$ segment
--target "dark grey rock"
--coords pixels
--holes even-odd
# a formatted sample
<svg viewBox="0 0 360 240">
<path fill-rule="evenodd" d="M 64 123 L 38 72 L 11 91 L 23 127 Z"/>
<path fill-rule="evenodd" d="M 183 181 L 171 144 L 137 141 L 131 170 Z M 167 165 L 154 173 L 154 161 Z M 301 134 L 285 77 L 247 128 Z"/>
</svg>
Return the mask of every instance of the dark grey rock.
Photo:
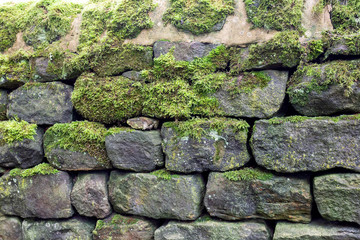
<svg viewBox="0 0 360 240">
<path fill-rule="evenodd" d="M 20 219 L 16 217 L 1 216 L 0 214 L 0 239 L 3 240 L 22 240 L 22 232 L 21 228 L 22 224 Z"/>
<path fill-rule="evenodd" d="M 37 81 L 42 82 L 53 81 L 60 80 L 60 77 L 56 74 L 50 71 L 49 72 L 48 66 L 49 68 L 49 61 L 51 62 L 49 58 L 45 57 L 40 57 L 33 60 L 34 62 L 33 64 L 35 68 L 35 77 Z"/>
<path fill-rule="evenodd" d="M 357 116 L 345 116 L 330 118 L 310 118 L 298 116 L 256 121 L 253 134 L 251 141 L 251 145 L 256 162 L 263 167 L 280 172 L 319 171 L 340 167 L 360 171 L 360 151 L 358 146 L 360 142 L 359 138 L 360 130 L 359 120 L 356 120 Z"/>
<path fill-rule="evenodd" d="M 315 177 L 314 182 L 314 195 L 316 204 L 319 211 L 322 217 L 328 220 L 333 221 L 338 221 L 355 222 L 360 224 L 360 214 L 358 210 L 360 207 L 360 174 L 352 174 L 333 174 Z"/>
<path fill-rule="evenodd" d="M 311 196 L 309 179 L 305 179 L 282 177 L 274 176 L 266 180 L 255 179 L 246 180 L 232 181 L 225 177 L 223 173 L 210 173 L 204 201 L 208 213 L 213 216 L 228 220 L 235 220 L 253 218 L 257 218 L 277 220 L 281 219 L 296 222 L 310 222 L 311 218 L 312 197 Z"/>
<path fill-rule="evenodd" d="M 7 107 L 8 103 L 8 95 L 6 90 L 1 90 L 0 88 L 0 121 L 6 120 L 7 119 L 6 114 Z"/>
<path fill-rule="evenodd" d="M 148 130 L 157 129 L 159 125 L 159 120 L 147 117 L 139 117 L 137 118 L 132 118 L 127 120 L 127 124 L 132 128 L 140 130 Z"/>
<path fill-rule="evenodd" d="M 113 207 L 116 212 L 144 216 L 156 219 L 162 218 L 167 219 L 194 220 L 200 215 L 203 208 L 202 201 L 205 188 L 205 184 L 201 175 L 172 175 L 160 176 L 156 176 L 156 172 L 151 174 L 143 173 L 124 173 L 117 171 L 112 171 L 110 176 L 109 185 L 109 197 Z"/>
<path fill-rule="evenodd" d="M 51 240 L 67 240 L 71 239 L 78 240 L 92 240 L 92 231 L 95 226 L 94 222 L 86 219 L 78 217 L 73 218 L 64 220 L 34 220 L 28 219 L 24 220 L 22 227 L 23 235 L 25 240 L 38 240 L 42 239 Z"/>
<path fill-rule="evenodd" d="M 109 215 L 112 211 L 110 204 L 108 200 L 107 180 L 108 176 L 107 173 L 80 173 L 76 179 L 74 186 L 71 193 L 71 198 L 72 204 L 76 209 L 79 214 L 85 216 L 89 217 L 104 218 Z"/>
<path fill-rule="evenodd" d="M 161 147 L 161 142 L 160 131 L 148 131 L 146 132 L 142 131 L 125 129 L 125 130 L 106 136 L 105 142 L 107 154 L 112 163 L 115 168 L 140 172 L 145 171 L 151 171 L 158 167 L 163 166 L 164 162 L 164 159 Z"/>
<path fill-rule="evenodd" d="M 50 83 L 28 83 L 9 94 L 9 102 L 7 114 L 8 117 L 17 117 L 31 123 L 51 125 L 57 123 L 62 123 L 71 122 L 73 115 L 73 105 L 71 101 L 71 95 L 74 87 L 58 82 L 52 82 Z"/>
<path fill-rule="evenodd" d="M 164 55 L 169 52 L 172 47 L 175 47 L 174 52 L 174 56 L 177 61 L 191 61 L 195 59 L 196 58 L 200 58 L 204 57 L 209 54 L 209 52 L 219 46 L 218 44 L 207 44 L 199 42 L 176 42 L 162 41 L 158 41 L 154 43 L 154 57 L 157 58 L 162 55 Z"/>
</svg>

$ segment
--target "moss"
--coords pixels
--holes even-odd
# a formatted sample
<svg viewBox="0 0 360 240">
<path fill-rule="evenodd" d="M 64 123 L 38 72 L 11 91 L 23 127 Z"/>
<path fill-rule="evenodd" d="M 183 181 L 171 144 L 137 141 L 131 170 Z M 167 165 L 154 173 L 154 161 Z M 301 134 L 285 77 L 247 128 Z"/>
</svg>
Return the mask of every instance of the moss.
<svg viewBox="0 0 360 240">
<path fill-rule="evenodd" d="M 161 179 L 166 180 L 171 180 L 172 178 L 176 178 L 179 176 L 175 174 L 173 174 L 165 169 L 159 169 L 161 170 L 157 170 L 150 173 L 150 174 L 155 176 Z"/>
<path fill-rule="evenodd" d="M 357 0 L 350 0 L 344 1 L 336 0 L 338 1 L 333 0 L 332 2 L 331 0 L 332 7 L 331 16 L 331 20 L 334 27 L 336 29 L 350 30 L 355 31 L 360 29 L 360 2 Z M 329 0 L 323 0 L 323 2 L 327 2 Z"/>
<path fill-rule="evenodd" d="M 170 23 L 179 29 L 190 32 L 195 35 L 198 35 L 211 32 L 216 30 L 220 30 L 227 16 L 233 14 L 235 4 L 234 0 L 171 0 L 171 7 L 164 13 L 163 18 L 164 23 Z"/>
<path fill-rule="evenodd" d="M 223 174 L 224 177 L 231 181 L 243 181 L 260 180 L 264 181 L 269 180 L 273 178 L 273 174 L 269 172 L 260 170 L 259 169 L 249 168 L 239 170 L 226 172 L 224 173 Z"/>
<path fill-rule="evenodd" d="M 338 122 L 342 120 L 360 120 L 360 114 L 356 114 L 352 115 L 342 115 L 335 117 L 329 117 L 325 116 L 317 117 L 295 116 L 283 117 L 276 117 L 268 120 L 269 124 L 277 125 L 282 124 L 288 122 L 295 123 L 299 123 L 303 122 L 307 120 L 326 120 L 336 122 Z"/>
<path fill-rule="evenodd" d="M 213 219 L 208 215 L 204 215 L 195 220 L 195 223 L 198 223 L 212 221 Z"/>
<path fill-rule="evenodd" d="M 123 132 L 131 132 L 135 131 L 134 129 L 125 127 L 113 127 L 109 129 L 108 130 L 106 134 L 106 136 L 113 135 Z"/>
<path fill-rule="evenodd" d="M 19 176 L 23 178 L 30 177 L 36 175 L 50 175 L 58 173 L 59 171 L 47 163 L 42 163 L 32 168 L 26 169 L 22 169 L 16 168 L 11 170 L 9 174 L 13 177 Z"/>
<path fill-rule="evenodd" d="M 131 225 L 135 224 L 140 220 L 132 217 L 126 217 L 119 214 L 115 214 L 111 220 L 111 224 L 114 225 L 119 225 L 117 224 L 123 225 L 123 224 L 127 225 Z"/>
<path fill-rule="evenodd" d="M 338 55 L 356 55 L 354 56 L 360 55 L 360 32 L 358 32 L 354 34 L 349 34 L 348 32 L 340 31 L 327 31 L 323 33 L 322 41 L 324 42 L 324 47 L 328 49 L 328 50 L 325 54 L 325 59 L 329 57 L 329 55 L 335 54 Z"/>
<path fill-rule="evenodd" d="M 255 25 L 253 27 L 261 28 L 279 30 L 277 31 L 290 30 L 302 30 L 301 24 L 302 12 L 304 5 L 304 0 L 244 0 L 245 4 L 245 8 L 248 16 L 248 21 Z"/>
<path fill-rule="evenodd" d="M 13 144 L 13 143 L 22 141 L 26 139 L 34 140 L 34 136 L 36 135 L 37 124 L 30 124 L 25 121 L 9 120 L 7 121 L 0 121 L 0 145 L 9 144 Z"/>
<path fill-rule="evenodd" d="M 309 61 L 312 61 L 317 59 L 324 51 L 325 45 L 324 47 L 324 43 L 321 39 L 319 40 L 313 40 L 308 43 L 308 48 L 307 59 L 305 60 Z"/>
</svg>

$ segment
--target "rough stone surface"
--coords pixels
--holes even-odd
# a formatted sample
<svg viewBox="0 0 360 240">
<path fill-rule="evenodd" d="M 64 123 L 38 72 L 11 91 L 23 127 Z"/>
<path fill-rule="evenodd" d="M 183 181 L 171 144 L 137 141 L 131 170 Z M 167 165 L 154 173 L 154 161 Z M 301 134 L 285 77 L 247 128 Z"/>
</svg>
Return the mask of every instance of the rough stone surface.
<svg viewBox="0 0 360 240">
<path fill-rule="evenodd" d="M 57 123 L 64 123 L 72 121 L 73 111 L 73 105 L 70 98 L 74 87 L 57 82 L 52 82 L 50 83 L 41 83 L 27 84 L 17 89 L 9 94 L 8 117 L 17 117 L 31 123 L 51 125 Z"/>
<path fill-rule="evenodd" d="M 173 175 L 168 179 L 163 179 L 152 174 L 140 173 L 124 173 L 116 171 L 112 171 L 110 176 L 109 185 L 109 193 L 110 201 L 116 212 L 144 216 L 157 219 L 164 218 L 169 219 L 190 220 L 194 220 L 199 217 L 203 208 L 202 201 L 205 188 L 205 184 L 201 175 L 180 175 L 182 176 Z"/>
<path fill-rule="evenodd" d="M 35 73 L 36 75 L 37 81 L 39 81 L 43 82 L 59 80 L 59 77 L 55 74 L 52 73 L 48 71 L 49 63 L 49 58 L 45 57 L 39 57 L 34 60 Z"/>
<path fill-rule="evenodd" d="M 160 131 L 150 131 L 146 132 L 135 130 L 125 130 L 118 133 L 106 136 L 105 142 L 107 154 L 112 163 L 115 168 L 140 172 L 145 171 L 151 171 L 158 167 L 162 166 L 164 163 L 164 159 L 161 147 L 161 142 Z"/>
<path fill-rule="evenodd" d="M 170 49 L 174 47 L 174 56 L 177 61 L 191 61 L 195 59 L 196 58 L 201 58 L 209 54 L 209 52 L 219 46 L 218 44 L 206 44 L 199 42 L 176 42 L 162 41 L 158 41 L 154 43 L 154 57 L 157 58 L 162 55 L 164 55 L 169 52 Z"/>
<path fill-rule="evenodd" d="M 360 206 L 360 174 L 330 174 L 332 175 L 327 175 L 315 177 L 314 182 L 314 195 L 316 204 L 319 211 L 323 218 L 327 219 L 331 221 L 338 221 L 355 222 L 360 224 L 360 214 L 358 210 Z"/>
<path fill-rule="evenodd" d="M 9 215 L 15 215 L 24 218 L 28 218 L 35 217 L 44 219 L 55 218 L 67 218 L 73 216 L 73 211 L 70 199 L 70 194 L 72 186 L 72 180 L 68 173 L 59 171 L 59 172 L 54 174 L 46 175 L 37 174 L 29 177 L 25 177 L 5 175 L 0 178 L 0 212 Z"/>
<path fill-rule="evenodd" d="M 112 211 L 110 204 L 108 200 L 107 180 L 108 176 L 107 173 L 93 173 L 89 174 L 85 173 L 80 173 L 77 178 L 71 193 L 71 198 L 72 204 L 76 209 L 79 214 L 85 216 L 89 217 L 104 218 L 109 215 Z"/>
<path fill-rule="evenodd" d="M 7 119 L 6 114 L 7 107 L 8 103 L 8 95 L 6 90 L 1 90 L 0 88 L 0 121 L 5 120 Z"/>
<path fill-rule="evenodd" d="M 311 118 L 300 120 L 289 118 L 280 118 L 277 120 L 260 120 L 255 123 L 251 144 L 256 162 L 265 168 L 281 172 L 318 171 L 340 167 L 360 171 L 359 145 L 360 143 L 358 137 L 360 133 L 359 120 L 340 120 L 337 118 L 320 118 L 322 119 Z M 272 121 L 278 121 L 278 123 L 272 123 Z"/>
<path fill-rule="evenodd" d="M 88 240 L 92 240 L 92 230 L 94 229 L 95 223 L 92 221 L 79 217 L 75 217 L 70 219 L 53 221 L 53 220 L 45 221 L 47 220 L 34 220 L 28 219 L 24 220 L 22 227 L 23 235 L 25 240 L 37 240 L 41 239 L 52 240 L 66 240 L 71 239 Z"/>
<path fill-rule="evenodd" d="M 347 226 L 342 224 L 336 223 L 336 224 L 328 222 L 318 220 L 313 222 L 309 224 L 278 222 L 276 226 L 273 240 L 345 240 L 343 239 L 352 240 L 356 240 L 360 239 L 360 228 L 353 226 Z"/>
<path fill-rule="evenodd" d="M 130 79 L 136 81 L 140 81 L 144 78 L 141 77 L 141 72 L 137 71 L 128 71 L 126 72 L 125 72 L 121 74 L 122 76 Z"/>
<path fill-rule="evenodd" d="M 200 219 L 194 222 L 179 222 L 171 221 L 167 224 L 159 228 L 155 232 L 155 240 L 181 240 L 186 239 L 209 240 L 229 239 L 254 240 L 270 240 L 270 233 L 265 224 L 266 223 L 260 222 L 251 221 L 243 222 L 229 222 L 214 220 L 208 220 L 202 221 Z"/>
<path fill-rule="evenodd" d="M 24 239 L 22 237 L 21 223 L 22 224 L 20 219 L 16 217 L 14 217 L 0 216 L 0 239 L 3 240 L 20 240 Z"/>
<path fill-rule="evenodd" d="M 330 38 L 328 45 L 329 43 L 329 45 L 325 53 L 325 57 L 338 56 L 359 56 L 360 54 L 360 49 L 357 47 L 360 42 L 360 35 L 359 33 L 355 33 L 351 35 L 339 35 L 332 38 Z"/>
<path fill-rule="evenodd" d="M 97 225 L 93 233 L 93 239 L 96 240 L 110 239 L 125 240 L 150 240 L 154 239 L 154 233 L 157 227 L 154 221 L 149 220 L 139 217 L 135 217 L 123 216 L 119 214 L 114 214 L 103 220 L 98 220 Z"/>
<path fill-rule="evenodd" d="M 28 168 L 36 165 L 43 161 L 43 157 L 44 155 L 42 146 L 44 130 L 38 127 L 36 131 L 36 135 L 34 136 L 34 140 L 29 139 L 25 139 L 19 142 L 15 142 L 8 144 L 0 145 L 0 166 L 5 167 L 15 167 Z"/>
<path fill-rule="evenodd" d="M 257 87 L 249 93 L 243 93 L 237 94 L 235 98 L 231 96 L 230 92 L 226 90 L 226 85 L 224 86 L 215 93 L 214 96 L 219 102 L 219 109 L 223 111 L 226 116 L 239 117 L 245 117 L 268 118 L 274 115 L 280 108 L 285 96 L 286 85 L 288 78 L 288 72 L 284 71 L 267 70 L 263 72 L 271 77 L 271 81 L 263 88 Z"/>
<path fill-rule="evenodd" d="M 234 220 L 252 218 L 258 218 L 278 220 L 282 219 L 295 222 L 310 222 L 311 218 L 311 207 L 312 199 L 310 191 L 310 186 L 309 179 L 305 179 L 281 177 L 275 176 L 268 180 L 260 180 L 256 179 L 252 180 L 231 181 L 226 178 L 223 173 L 210 173 L 204 201 L 206 208 L 210 215 L 228 220 Z"/>
<path fill-rule="evenodd" d="M 139 117 L 137 118 L 132 118 L 127 120 L 127 124 L 132 128 L 140 130 L 148 130 L 157 129 L 159 125 L 159 120 L 147 117 Z"/>
</svg>

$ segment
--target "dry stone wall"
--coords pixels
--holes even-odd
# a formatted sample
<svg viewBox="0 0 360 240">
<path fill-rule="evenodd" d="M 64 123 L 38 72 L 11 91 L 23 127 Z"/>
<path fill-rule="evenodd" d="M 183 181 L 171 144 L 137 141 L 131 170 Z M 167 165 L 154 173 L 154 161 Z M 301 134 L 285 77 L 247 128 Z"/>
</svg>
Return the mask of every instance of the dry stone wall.
<svg viewBox="0 0 360 240">
<path fill-rule="evenodd" d="M 207 240 L 233 239 L 250 240 L 317 240 L 360 239 L 360 139 L 360 6 L 358 0 L 243 0 L 90 0 L 82 5 L 60 0 L 40 0 L 18 4 L 10 3 L 0 5 L 0 240 L 104 239 Z"/>
</svg>

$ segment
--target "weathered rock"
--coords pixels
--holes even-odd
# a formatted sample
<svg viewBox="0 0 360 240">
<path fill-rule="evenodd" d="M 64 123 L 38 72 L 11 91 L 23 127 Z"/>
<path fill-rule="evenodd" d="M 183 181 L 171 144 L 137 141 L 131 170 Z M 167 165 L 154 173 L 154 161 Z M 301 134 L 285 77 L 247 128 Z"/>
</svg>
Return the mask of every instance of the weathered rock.
<svg viewBox="0 0 360 240">
<path fill-rule="evenodd" d="M 251 145 L 256 162 L 265 168 L 281 172 L 318 171 L 339 167 L 360 171 L 359 146 L 358 148 L 360 130 L 358 116 L 345 115 L 334 118 L 310 118 L 298 116 L 283 118 L 275 118 L 268 120 L 261 120 L 255 122 L 254 132 L 251 141 Z"/>
<path fill-rule="evenodd" d="M 129 129 L 121 129 L 121 128 L 117 131 L 110 135 L 106 136 L 105 142 L 107 154 L 112 164 L 116 168 L 140 172 L 145 171 L 151 171 L 158 167 L 161 167 L 164 163 L 164 158 L 161 147 L 161 142 L 160 131 L 147 131 L 147 132 Z"/>
<path fill-rule="evenodd" d="M 57 123 L 63 123 L 72 121 L 73 110 L 73 106 L 71 101 L 72 87 L 59 82 L 52 82 L 50 83 L 28 83 L 12 92 L 9 95 L 9 104 L 7 113 L 8 117 L 17 117 L 31 123 L 51 125 Z"/>
<path fill-rule="evenodd" d="M 168 122 L 163 125 L 161 132 L 163 139 L 163 150 L 166 155 L 166 161 L 165 165 L 167 170 L 187 173 L 191 172 L 214 171 L 224 171 L 238 168 L 247 163 L 250 159 L 246 144 L 247 140 L 247 130 L 248 126 L 245 121 L 227 119 L 209 120 L 206 119 L 202 120 L 196 120 L 198 123 L 190 121 L 176 123 Z M 198 129 L 199 127 L 203 131 L 200 137 L 198 138 L 182 131 L 181 128 L 189 124 L 189 128 Z M 223 129 L 215 129 L 214 123 L 223 121 Z M 237 128 L 241 124 L 242 128 Z"/>
<path fill-rule="evenodd" d="M 24 170 L 15 169 L 0 178 L 0 212 L 9 215 L 15 215 L 24 218 L 36 217 L 44 219 L 55 218 L 67 218 L 73 216 L 73 210 L 71 205 L 70 196 L 72 185 L 72 180 L 68 173 L 56 170 L 47 164 L 40 164 L 33 168 Z"/>
<path fill-rule="evenodd" d="M 142 173 L 124 173 L 116 171 L 111 172 L 109 183 L 109 195 L 112 205 L 116 212 L 144 216 L 157 219 L 162 218 L 168 219 L 193 220 L 199 217 L 203 208 L 202 203 L 203 195 L 205 188 L 205 184 L 201 175 L 189 175 L 179 176 L 166 173 L 162 174 L 163 169 L 150 174 Z"/>
<path fill-rule="evenodd" d="M 286 85 L 288 78 L 288 72 L 282 71 L 269 70 L 262 72 L 268 77 L 270 77 L 269 82 L 265 83 L 265 86 L 255 86 L 251 91 L 241 92 L 236 94 L 232 94 L 228 84 L 224 84 L 213 96 L 219 101 L 219 108 L 226 116 L 239 117 L 245 117 L 268 118 L 274 115 L 280 108 L 285 97 Z M 239 82 L 244 81 L 244 76 L 240 75 L 234 80 Z"/>
<path fill-rule="evenodd" d="M 98 220 L 94 231 L 93 232 L 93 239 L 96 240 L 110 239 L 127 240 L 150 240 L 154 239 L 154 233 L 157 227 L 154 221 L 149 220 L 139 217 L 135 217 L 123 216 L 119 214 L 114 214 L 103 220 Z"/>
<path fill-rule="evenodd" d="M 28 219 L 24 220 L 22 227 L 23 234 L 24 240 L 36 240 L 40 239 L 55 240 L 79 239 L 84 240 L 92 240 L 92 232 L 95 226 L 94 222 L 84 218 L 76 217 L 72 217 L 74 218 L 63 220 L 34 220 Z"/>
<path fill-rule="evenodd" d="M 108 200 L 107 180 L 108 176 L 107 173 L 93 173 L 89 174 L 85 173 L 80 173 L 77 178 L 71 193 L 71 198 L 72 204 L 76 209 L 79 214 L 85 216 L 89 217 L 104 218 L 109 215 L 112 211 L 110 204 Z"/>
<path fill-rule="evenodd" d="M 140 81 L 142 80 L 141 73 L 142 72 L 136 71 L 128 71 L 126 72 L 125 72 L 121 74 L 122 76 L 130 79 L 136 81 Z"/>
<path fill-rule="evenodd" d="M 6 114 L 7 107 L 8 103 L 8 95 L 6 90 L 1 90 L 0 88 L 0 121 L 5 120 L 7 119 Z"/>
<path fill-rule="evenodd" d="M 357 80 L 358 78 L 358 70 L 360 67 L 360 61 L 356 60 L 352 61 L 335 61 L 323 64 L 315 64 L 307 66 L 295 72 L 291 80 L 291 84 L 288 90 L 291 103 L 297 111 L 303 115 L 310 116 L 315 116 L 330 115 L 338 113 L 356 113 L 360 111 L 360 85 Z"/>
<path fill-rule="evenodd" d="M 218 44 L 207 44 L 199 42 L 178 42 L 160 41 L 156 41 L 153 48 L 154 50 L 154 57 L 157 58 L 162 55 L 163 55 L 167 54 L 170 50 L 170 49 L 174 47 L 174 56 L 177 61 L 191 61 L 195 59 L 196 58 L 200 58 L 204 57 L 209 54 L 209 52 L 219 46 Z"/>
<path fill-rule="evenodd" d="M 264 222 L 247 221 L 245 222 L 228 222 L 216 220 L 206 219 L 207 220 L 198 219 L 197 221 L 191 222 L 181 222 L 171 221 L 167 224 L 159 228 L 155 232 L 155 240 L 166 240 L 170 239 L 175 240 L 190 239 L 207 240 L 230 239 L 253 240 L 270 240 L 270 232 Z"/>
<path fill-rule="evenodd" d="M 347 239 L 356 240 L 360 239 L 360 227 L 348 226 L 338 223 L 332 223 L 318 220 L 308 224 L 294 223 L 282 222 L 278 222 L 276 226 L 273 240 L 340 240 Z"/>
<path fill-rule="evenodd" d="M 15 217 L 0 216 L 0 239 L 3 240 L 22 240 L 21 220 L 19 218 Z"/>
<path fill-rule="evenodd" d="M 360 54 L 359 43 L 360 45 L 360 35 L 359 33 L 355 33 L 351 35 L 335 35 L 335 36 L 330 33 L 328 37 L 326 39 L 327 49 L 325 53 L 325 58 L 327 58 L 330 56 L 359 56 Z"/>
<path fill-rule="evenodd" d="M 35 68 L 35 77 L 37 81 L 45 82 L 50 81 L 55 81 L 60 79 L 58 75 L 53 73 L 54 72 L 50 72 L 48 68 L 49 66 L 50 59 L 46 57 L 40 57 L 33 60 L 33 64 Z"/>
<path fill-rule="evenodd" d="M 132 128 L 140 130 L 148 130 L 157 129 L 159 125 L 159 120 L 147 117 L 139 117 L 137 118 L 132 118 L 127 120 L 127 124 Z"/>
<path fill-rule="evenodd" d="M 358 210 L 360 206 L 360 174 L 330 174 L 332 175 L 327 175 L 315 177 L 314 182 L 314 195 L 316 204 L 319 211 L 323 218 L 333 221 L 340 221 L 355 222 L 360 224 L 360 214 Z"/>
<path fill-rule="evenodd" d="M 24 84 L 30 80 L 31 72 L 32 71 L 27 57 L 20 54 L 14 54 L 7 57 L 0 59 L 0 64 L 2 67 L 0 71 L 0 88 L 12 90 L 17 88 Z"/>
<path fill-rule="evenodd" d="M 248 179 L 244 176 L 245 180 L 241 180 L 242 176 L 237 179 L 229 180 L 226 176 L 232 172 L 226 173 L 210 173 L 205 196 L 204 202 L 208 212 L 212 216 L 230 220 L 253 218 L 258 218 L 278 220 L 282 219 L 297 222 L 310 222 L 311 218 L 311 207 L 312 199 L 310 191 L 310 186 L 309 179 L 305 179 L 282 177 L 267 175 L 263 181 L 261 175 L 252 179 Z"/>
</svg>

